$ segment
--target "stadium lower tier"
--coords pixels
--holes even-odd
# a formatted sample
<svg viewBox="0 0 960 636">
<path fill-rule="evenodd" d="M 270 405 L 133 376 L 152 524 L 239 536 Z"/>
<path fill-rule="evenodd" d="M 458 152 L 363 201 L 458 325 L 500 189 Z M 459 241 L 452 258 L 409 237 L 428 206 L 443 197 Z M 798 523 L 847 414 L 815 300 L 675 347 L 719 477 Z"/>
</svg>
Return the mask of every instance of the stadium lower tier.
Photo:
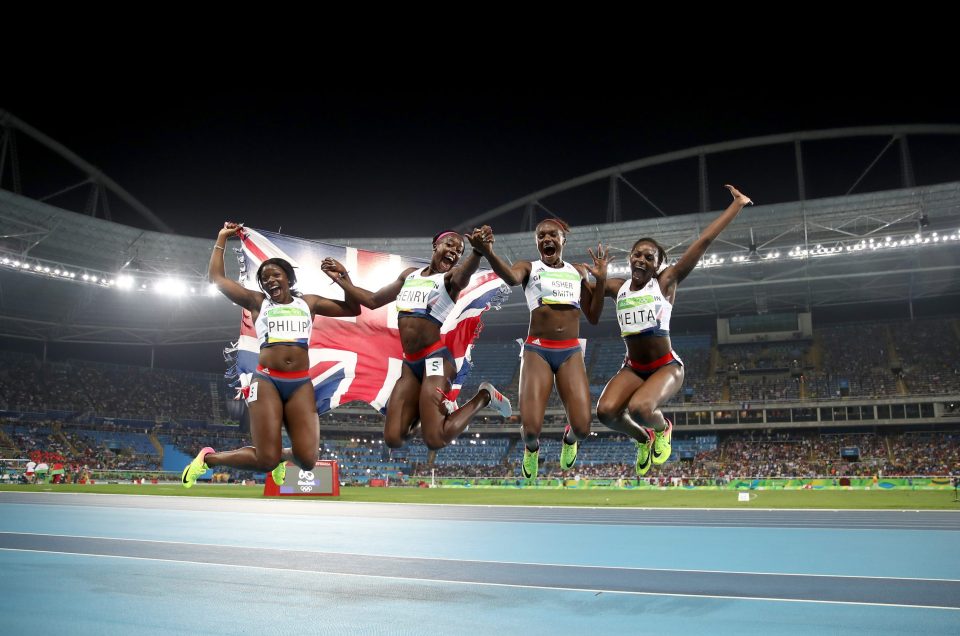
<svg viewBox="0 0 960 636">
<path fill-rule="evenodd" d="M 727 431 L 686 431 L 676 427 L 669 460 L 645 475 L 652 480 L 699 480 L 704 484 L 748 478 L 790 478 L 838 480 L 845 478 L 937 477 L 960 475 L 960 427 L 943 424 L 939 426 L 862 427 L 803 429 L 762 429 Z M 56 420 L 34 424 L 0 419 L 0 453 L 5 481 L 77 482 L 104 476 L 179 479 L 181 469 L 205 446 L 226 450 L 250 445 L 249 439 L 236 428 L 159 428 L 142 432 L 74 428 Z M 444 449 L 431 452 L 416 438 L 401 449 L 388 449 L 380 434 L 368 433 L 345 436 L 328 432 L 319 451 L 322 458 L 339 461 L 341 480 L 349 484 L 367 484 L 373 480 L 403 482 L 412 475 L 451 478 L 518 480 L 523 448 L 518 433 L 468 433 Z M 576 463 L 569 471 L 560 471 L 560 434 L 547 433 L 541 438 L 539 478 L 547 480 L 635 480 L 636 444 L 622 435 L 596 432 L 581 443 Z M 220 481 L 263 479 L 263 474 L 217 468 L 200 479 Z M 28 463 L 33 463 L 32 475 L 25 476 Z M 40 464 L 47 464 L 43 475 L 36 470 Z"/>
</svg>

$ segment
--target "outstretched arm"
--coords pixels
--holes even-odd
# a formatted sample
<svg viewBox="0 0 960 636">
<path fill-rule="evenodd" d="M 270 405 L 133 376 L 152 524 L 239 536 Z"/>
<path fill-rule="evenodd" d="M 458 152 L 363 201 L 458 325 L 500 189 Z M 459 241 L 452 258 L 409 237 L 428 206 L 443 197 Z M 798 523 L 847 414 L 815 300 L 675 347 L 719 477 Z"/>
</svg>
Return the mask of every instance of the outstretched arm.
<svg viewBox="0 0 960 636">
<path fill-rule="evenodd" d="M 210 260 L 208 268 L 208 278 L 211 283 L 215 284 L 219 291 L 236 304 L 251 311 L 257 311 L 265 296 L 261 293 L 247 289 L 238 283 L 226 277 L 224 261 L 225 245 L 228 238 L 237 234 L 240 229 L 240 225 L 233 222 L 226 222 L 219 232 Z"/>
<path fill-rule="evenodd" d="M 355 302 L 364 307 L 371 309 L 376 309 L 394 301 L 402 288 L 406 277 L 417 268 L 407 268 L 400 274 L 398 278 L 374 292 L 354 285 L 348 276 L 335 279 L 337 283 L 343 288 L 345 295 L 349 302 Z"/>
<path fill-rule="evenodd" d="M 493 249 L 494 235 L 490 226 L 484 226 L 467 237 L 474 249 L 486 258 L 494 272 L 509 286 L 514 286 L 523 284 L 529 276 L 532 264 L 528 261 L 519 261 L 512 265 L 495 253 Z"/>
<path fill-rule="evenodd" d="M 598 244 L 596 255 L 591 248 L 588 251 L 593 261 L 592 265 L 581 263 L 575 265 L 583 278 L 581 289 L 581 299 L 580 303 L 581 309 L 591 324 L 598 324 L 602 312 L 607 282 L 607 274 L 608 264 L 614 259 L 609 253 L 608 247 Z M 595 282 L 592 286 L 584 275 L 588 272 L 593 275 Z"/>
<path fill-rule="evenodd" d="M 312 312 L 316 315 L 335 317 L 343 317 L 356 316 L 360 314 L 360 305 L 357 299 L 345 293 L 345 300 L 338 300 L 316 295 L 310 295 L 304 297 L 309 303 Z M 349 273 L 341 263 L 333 258 L 327 257 L 321 262 L 321 270 L 329 276 L 334 282 L 342 285 L 349 280 Z"/>
<path fill-rule="evenodd" d="M 481 253 L 474 249 L 468 254 L 460 259 L 459 263 L 445 277 L 445 281 L 449 295 L 452 299 L 456 299 L 461 291 L 468 286 L 472 275 L 477 271 L 482 257 Z M 467 238 L 472 241 L 471 237 L 475 234 L 482 231 L 475 229 Z"/>
<path fill-rule="evenodd" d="M 682 281 L 691 273 L 705 253 L 709 246 L 730 223 L 745 205 L 752 204 L 752 200 L 740 192 L 732 185 L 725 185 L 733 197 L 733 201 L 721 215 L 708 225 L 699 238 L 687 249 L 674 266 L 666 269 L 659 277 L 661 287 L 665 289 Z"/>
</svg>

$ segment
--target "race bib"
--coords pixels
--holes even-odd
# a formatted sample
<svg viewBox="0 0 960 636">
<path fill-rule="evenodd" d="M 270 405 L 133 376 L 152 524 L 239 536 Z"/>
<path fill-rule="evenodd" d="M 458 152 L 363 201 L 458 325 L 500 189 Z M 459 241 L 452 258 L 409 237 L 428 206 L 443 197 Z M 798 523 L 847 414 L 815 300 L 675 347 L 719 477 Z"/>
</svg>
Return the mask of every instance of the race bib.
<svg viewBox="0 0 960 636">
<path fill-rule="evenodd" d="M 246 398 L 246 403 L 249 405 L 257 400 L 258 386 L 259 382 L 255 381 L 249 385 L 249 390 L 248 394 Z"/>
<path fill-rule="evenodd" d="M 444 357 L 433 357 L 425 359 L 425 376 L 444 376 Z"/>
<path fill-rule="evenodd" d="M 540 271 L 540 284 L 543 304 L 573 304 L 579 302 L 581 277 L 576 273 L 564 271 Z"/>
</svg>

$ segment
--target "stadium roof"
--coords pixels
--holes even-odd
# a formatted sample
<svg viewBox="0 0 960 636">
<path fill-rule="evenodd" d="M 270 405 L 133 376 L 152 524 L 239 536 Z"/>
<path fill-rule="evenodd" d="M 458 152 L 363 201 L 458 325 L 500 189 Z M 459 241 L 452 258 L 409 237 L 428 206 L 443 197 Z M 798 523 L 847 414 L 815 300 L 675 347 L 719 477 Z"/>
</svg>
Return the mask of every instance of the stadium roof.
<svg viewBox="0 0 960 636">
<path fill-rule="evenodd" d="M 720 316 L 815 309 L 827 306 L 880 302 L 902 303 L 917 299 L 960 296 L 960 221 L 960 181 L 938 185 L 746 208 L 709 251 L 715 258 L 697 269 L 681 286 L 674 314 Z M 230 340 L 237 334 L 238 310 L 223 298 L 206 296 L 203 280 L 213 240 L 147 231 L 67 211 L 0 189 L 0 258 L 10 261 L 0 267 L 0 335 L 52 341 L 156 345 Z M 567 261 L 587 260 L 587 250 L 601 240 L 623 255 L 640 236 L 652 236 L 667 247 L 670 258 L 675 260 L 720 210 L 703 213 L 572 228 L 564 254 Z M 189 282 L 195 291 L 175 298 L 104 285 L 101 278 L 129 273 L 139 280 L 174 275 Z M 359 248 L 422 257 L 429 256 L 430 238 L 322 239 Z M 536 257 L 531 233 L 497 233 L 496 250 L 512 260 Z M 488 325 L 526 324 L 528 315 L 521 294 L 515 293 L 502 311 L 489 315 Z M 229 276 L 238 272 L 233 259 L 227 258 Z M 98 277 L 97 282 L 81 280 L 84 274 Z M 603 320 L 614 320 L 609 306 Z M 74 278 L 52 272 L 72 272 Z"/>
</svg>

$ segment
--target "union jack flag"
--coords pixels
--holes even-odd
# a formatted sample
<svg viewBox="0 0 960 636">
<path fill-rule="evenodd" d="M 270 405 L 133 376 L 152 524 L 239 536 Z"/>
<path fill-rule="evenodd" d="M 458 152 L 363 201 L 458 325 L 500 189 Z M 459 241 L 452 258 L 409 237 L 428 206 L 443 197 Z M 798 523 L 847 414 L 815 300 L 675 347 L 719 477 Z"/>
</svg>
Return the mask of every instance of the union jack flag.
<svg viewBox="0 0 960 636">
<path fill-rule="evenodd" d="M 374 311 L 362 307 L 360 316 L 345 318 L 315 317 L 309 347 L 309 372 L 314 386 L 318 414 L 353 401 L 364 401 L 383 413 L 391 391 L 402 370 L 402 348 L 400 343 L 395 302 Z M 244 228 L 240 234 L 242 248 L 237 250 L 241 268 L 241 284 L 251 289 L 260 290 L 254 276 L 261 263 L 270 258 L 284 258 L 295 267 L 298 292 L 343 300 L 343 289 L 332 283 L 319 267 L 325 257 L 335 258 L 345 266 L 356 286 L 375 290 L 394 280 L 405 267 L 425 267 L 429 261 L 341 246 L 287 236 L 267 231 Z M 455 399 L 471 367 L 470 352 L 482 326 L 481 314 L 488 309 L 498 307 L 511 291 L 491 270 L 479 270 L 461 293 L 453 310 L 440 330 L 444 343 L 456 359 L 458 371 L 449 399 Z M 237 369 L 242 379 L 255 371 L 259 352 L 256 334 L 249 311 L 242 310 L 240 336 L 237 346 Z"/>
</svg>

